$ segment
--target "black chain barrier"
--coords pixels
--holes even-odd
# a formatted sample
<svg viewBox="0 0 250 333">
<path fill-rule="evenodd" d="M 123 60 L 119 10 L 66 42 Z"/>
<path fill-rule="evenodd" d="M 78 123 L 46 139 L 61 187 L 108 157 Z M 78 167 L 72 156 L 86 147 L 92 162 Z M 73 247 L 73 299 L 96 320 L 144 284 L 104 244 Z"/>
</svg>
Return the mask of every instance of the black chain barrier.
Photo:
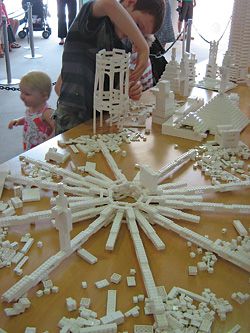
<svg viewBox="0 0 250 333">
<path fill-rule="evenodd" d="M 20 91 L 20 88 L 19 87 L 17 88 L 10 86 L 1 86 L 0 84 L 0 90 L 15 91 Z M 53 82 L 52 85 L 53 86 L 57 83 L 55 82 Z"/>
<path fill-rule="evenodd" d="M 162 53 L 158 55 L 152 54 L 149 55 L 153 57 L 156 58 L 160 58 L 168 52 L 175 44 L 180 38 L 183 33 L 183 31 L 186 29 L 187 25 L 186 25 L 182 32 L 179 33 L 177 37 L 167 49 Z M 220 37 L 217 42 L 221 42 L 220 41 L 223 37 L 231 21 L 232 17 L 231 15 L 225 29 Z M 194 27 L 194 28 L 203 41 L 210 44 L 210 41 L 209 41 L 199 33 L 197 29 L 193 23 L 192 22 L 192 27 Z"/>
</svg>

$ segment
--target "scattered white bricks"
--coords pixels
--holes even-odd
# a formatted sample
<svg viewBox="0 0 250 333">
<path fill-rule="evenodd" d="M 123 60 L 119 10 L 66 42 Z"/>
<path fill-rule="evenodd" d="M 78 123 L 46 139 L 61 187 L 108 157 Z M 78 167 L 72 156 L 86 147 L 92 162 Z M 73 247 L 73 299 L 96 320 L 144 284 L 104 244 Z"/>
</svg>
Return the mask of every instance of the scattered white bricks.
<svg viewBox="0 0 250 333">
<path fill-rule="evenodd" d="M 89 286 L 88 285 L 86 281 L 82 281 L 82 283 L 81 284 L 83 289 L 85 289 Z"/>
<path fill-rule="evenodd" d="M 108 314 L 115 312 L 116 310 L 116 299 L 117 291 L 115 290 L 108 290 L 107 299 L 106 315 L 110 315 Z"/>
<path fill-rule="evenodd" d="M 51 161 L 55 162 L 59 164 L 63 163 L 70 157 L 70 153 L 68 152 L 59 152 L 58 153 L 57 148 L 50 148 L 49 149 L 45 156 L 45 160 L 47 161 Z"/>
<path fill-rule="evenodd" d="M 250 294 L 246 293 L 244 294 L 241 292 L 234 292 L 231 297 L 234 300 L 238 303 L 241 304 L 245 303 L 246 301 L 250 299 Z"/>
<path fill-rule="evenodd" d="M 95 284 L 98 289 L 99 289 L 109 286 L 110 283 L 109 282 L 107 279 L 103 279 L 103 280 L 96 281 Z"/>
<path fill-rule="evenodd" d="M 86 250 L 82 248 L 80 249 L 78 249 L 77 252 L 78 255 L 89 263 L 91 264 L 95 264 L 98 260 L 97 257 L 96 257 Z"/>
<path fill-rule="evenodd" d="M 126 280 L 127 278 L 127 283 L 128 287 L 132 287 L 136 286 L 136 280 L 134 276 L 127 276 Z"/>
<path fill-rule="evenodd" d="M 240 220 L 233 220 L 233 224 L 236 230 L 240 236 L 246 236 L 248 235 L 248 231 L 247 230 L 241 222 Z"/>
<path fill-rule="evenodd" d="M 107 315 L 103 317 L 100 318 L 101 323 L 104 324 L 116 323 L 118 325 L 123 323 L 124 321 L 124 316 L 122 312 L 120 311 L 114 311 L 116 312 L 111 312 Z"/>
<path fill-rule="evenodd" d="M 13 316 L 18 315 L 25 312 L 25 310 L 29 308 L 31 305 L 31 303 L 27 297 L 22 297 L 17 301 L 19 302 L 14 303 L 12 308 L 5 308 L 4 311 L 7 316 Z"/>
<path fill-rule="evenodd" d="M 26 328 L 24 333 L 36 333 L 37 331 L 35 327 L 26 327 Z"/>
<path fill-rule="evenodd" d="M 236 333 L 240 332 L 241 328 L 242 327 L 238 324 L 236 324 L 233 328 L 226 332 L 229 333 Z"/>
<path fill-rule="evenodd" d="M 117 284 L 121 281 L 122 277 L 121 275 L 117 273 L 113 273 L 110 278 L 110 281 L 113 283 Z"/>
<path fill-rule="evenodd" d="M 188 266 L 188 275 L 192 276 L 196 276 L 198 272 L 197 266 Z"/>
<path fill-rule="evenodd" d="M 77 308 L 77 304 L 76 300 L 71 297 L 67 297 L 69 298 L 66 298 L 66 302 L 67 310 L 71 312 L 72 311 L 76 310 Z"/>
<path fill-rule="evenodd" d="M 154 331 L 153 326 L 149 325 L 134 325 L 134 333 L 153 333 Z"/>
</svg>

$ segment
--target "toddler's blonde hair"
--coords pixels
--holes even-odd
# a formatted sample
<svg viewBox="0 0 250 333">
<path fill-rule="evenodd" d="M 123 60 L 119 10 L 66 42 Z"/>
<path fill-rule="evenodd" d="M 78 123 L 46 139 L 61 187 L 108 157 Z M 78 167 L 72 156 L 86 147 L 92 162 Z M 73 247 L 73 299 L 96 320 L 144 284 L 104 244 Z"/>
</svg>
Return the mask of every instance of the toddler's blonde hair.
<svg viewBox="0 0 250 333">
<path fill-rule="evenodd" d="M 22 77 L 20 83 L 20 87 L 24 86 L 34 91 L 37 91 L 48 96 L 49 99 L 51 93 L 52 87 L 52 83 L 50 78 L 46 73 L 39 71 L 31 71 Z"/>
</svg>

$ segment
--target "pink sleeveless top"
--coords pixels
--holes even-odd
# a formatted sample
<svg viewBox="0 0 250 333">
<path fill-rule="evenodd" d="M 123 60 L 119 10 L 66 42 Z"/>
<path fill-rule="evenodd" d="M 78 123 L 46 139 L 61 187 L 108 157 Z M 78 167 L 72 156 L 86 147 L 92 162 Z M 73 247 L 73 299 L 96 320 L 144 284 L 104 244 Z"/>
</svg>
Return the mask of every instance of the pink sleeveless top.
<svg viewBox="0 0 250 333">
<path fill-rule="evenodd" d="M 43 115 L 44 112 L 48 109 L 50 109 L 47 103 L 46 102 L 45 106 L 36 112 L 35 113 L 31 113 L 29 109 L 26 109 L 25 115 L 25 119 L 23 129 L 23 144 L 24 150 L 28 150 L 44 142 L 49 138 L 52 133 L 52 130 L 48 123 L 44 120 Z"/>
</svg>

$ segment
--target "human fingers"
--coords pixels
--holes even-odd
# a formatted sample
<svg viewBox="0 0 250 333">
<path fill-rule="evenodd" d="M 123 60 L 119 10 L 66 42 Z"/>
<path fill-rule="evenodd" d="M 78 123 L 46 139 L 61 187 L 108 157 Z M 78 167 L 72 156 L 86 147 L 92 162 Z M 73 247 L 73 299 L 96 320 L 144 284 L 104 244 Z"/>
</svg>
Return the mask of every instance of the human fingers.
<svg viewBox="0 0 250 333">
<path fill-rule="evenodd" d="M 143 73 L 147 67 L 148 61 L 148 53 L 142 53 L 140 54 L 138 53 L 135 69 L 131 72 L 130 77 L 130 81 L 134 81 L 137 82 L 141 77 Z"/>
<path fill-rule="evenodd" d="M 129 97 L 133 100 L 139 100 L 142 94 L 142 85 L 140 81 L 135 82 L 133 81 L 130 82 L 129 91 Z"/>
</svg>

